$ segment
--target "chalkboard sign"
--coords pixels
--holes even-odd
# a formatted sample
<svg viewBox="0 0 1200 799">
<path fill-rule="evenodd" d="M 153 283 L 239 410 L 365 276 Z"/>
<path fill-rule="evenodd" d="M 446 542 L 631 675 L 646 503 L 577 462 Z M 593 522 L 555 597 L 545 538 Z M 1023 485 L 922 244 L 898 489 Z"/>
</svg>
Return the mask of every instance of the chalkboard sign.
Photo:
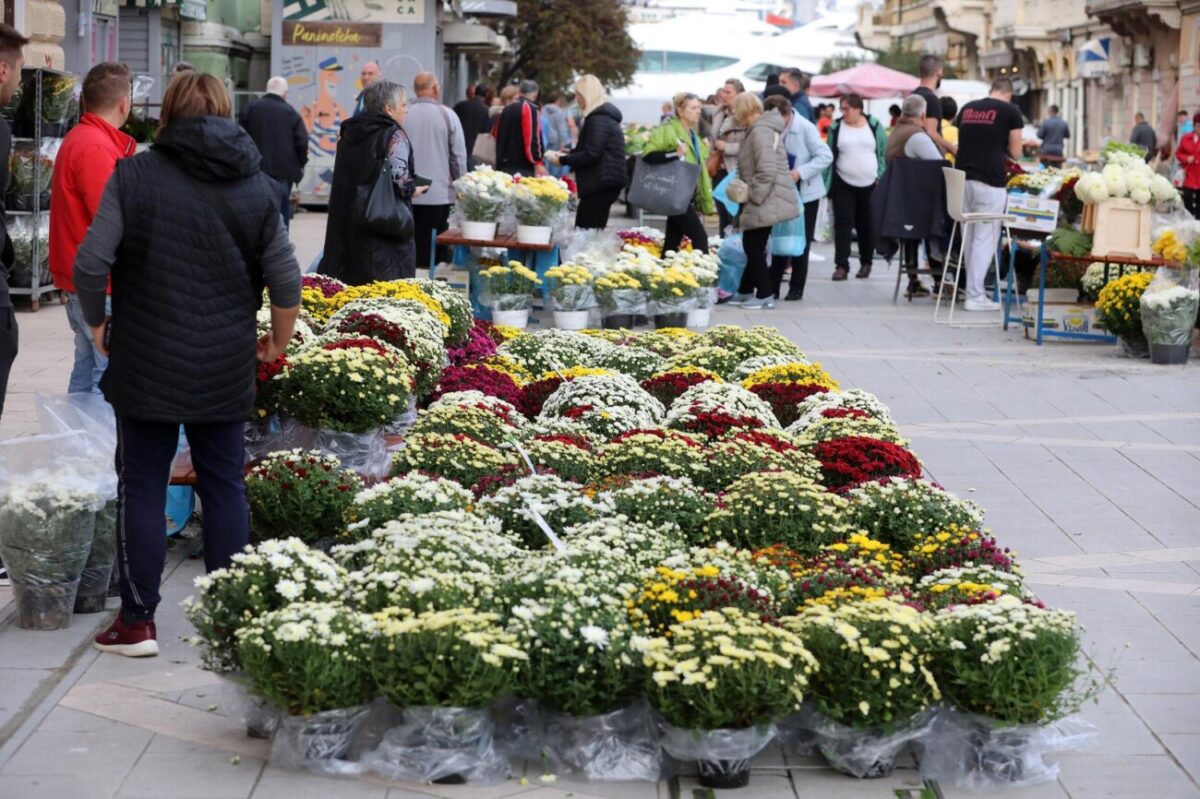
<svg viewBox="0 0 1200 799">
<path fill-rule="evenodd" d="M 628 193 L 628 203 L 650 213 L 671 216 L 684 213 L 690 205 L 700 178 L 700 166 L 676 158 L 661 164 L 650 164 L 638 157 Z"/>
</svg>

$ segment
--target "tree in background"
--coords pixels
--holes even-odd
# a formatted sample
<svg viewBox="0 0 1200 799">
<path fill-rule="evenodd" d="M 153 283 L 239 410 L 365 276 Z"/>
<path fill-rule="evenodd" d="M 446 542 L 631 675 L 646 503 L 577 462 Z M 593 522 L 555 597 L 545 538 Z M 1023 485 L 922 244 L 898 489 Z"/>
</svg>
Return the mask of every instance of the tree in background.
<svg viewBox="0 0 1200 799">
<path fill-rule="evenodd" d="M 588 73 L 596 75 L 605 86 L 620 87 L 628 85 L 637 69 L 639 53 L 627 31 L 628 21 L 623 0 L 518 0 L 518 13 L 511 29 L 517 49 L 515 60 L 504 69 L 499 82 L 502 86 L 515 77 L 527 77 L 538 81 L 543 91 L 568 89 L 577 75 Z"/>
<path fill-rule="evenodd" d="M 887 51 L 877 51 L 876 63 L 894 70 L 919 77 L 919 63 L 924 53 L 910 49 L 896 40 Z M 850 53 L 840 53 L 824 60 L 819 74 L 826 74 L 850 68 L 864 62 L 862 58 Z M 944 78 L 949 79 L 957 77 L 957 71 L 947 62 L 944 66 Z"/>
</svg>

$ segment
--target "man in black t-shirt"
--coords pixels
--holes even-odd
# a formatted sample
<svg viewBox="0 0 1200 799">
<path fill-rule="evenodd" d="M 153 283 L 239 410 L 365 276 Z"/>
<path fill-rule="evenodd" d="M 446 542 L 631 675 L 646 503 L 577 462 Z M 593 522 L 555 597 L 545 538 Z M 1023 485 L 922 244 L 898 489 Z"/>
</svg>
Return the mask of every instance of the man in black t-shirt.
<svg viewBox="0 0 1200 799">
<path fill-rule="evenodd" d="M 1005 208 L 1006 196 L 1006 158 L 1018 159 L 1021 155 L 1023 118 L 1012 101 L 1013 87 L 1011 80 L 1002 77 L 994 80 L 988 97 L 970 102 L 963 106 L 958 118 L 959 138 L 956 167 L 967 173 L 963 209 L 966 213 L 1002 214 Z M 997 310 L 1000 306 L 985 295 L 984 284 L 989 265 L 996 255 L 1001 226 L 998 222 L 972 223 L 970 237 L 966 242 L 967 279 L 965 308 L 969 311 Z"/>
<path fill-rule="evenodd" d="M 926 115 L 924 125 L 926 131 L 942 153 L 949 152 L 953 155 L 957 150 L 956 146 L 942 137 L 942 120 L 941 101 L 935 90 L 940 86 L 943 76 L 943 68 L 941 60 L 938 56 L 927 54 L 921 58 L 919 69 L 920 77 L 920 86 L 912 92 L 926 100 Z"/>
</svg>

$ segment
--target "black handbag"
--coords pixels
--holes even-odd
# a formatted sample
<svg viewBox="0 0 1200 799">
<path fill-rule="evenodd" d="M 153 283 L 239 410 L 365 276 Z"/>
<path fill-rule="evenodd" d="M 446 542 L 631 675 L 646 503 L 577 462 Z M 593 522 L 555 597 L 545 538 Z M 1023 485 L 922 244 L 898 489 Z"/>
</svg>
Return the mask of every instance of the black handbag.
<svg viewBox="0 0 1200 799">
<path fill-rule="evenodd" d="M 638 157 L 635 163 L 633 175 L 627 195 L 628 203 L 650 213 L 671 216 L 683 214 L 691 205 L 700 179 L 701 167 L 681 159 L 672 159 L 663 163 L 651 164 Z"/>
<path fill-rule="evenodd" d="M 374 179 L 358 186 L 356 192 L 355 222 L 357 226 L 379 237 L 401 242 L 410 239 L 414 234 L 414 221 L 411 209 L 397 194 L 392 176 L 391 164 L 387 158 L 382 158 L 375 172 Z"/>
</svg>

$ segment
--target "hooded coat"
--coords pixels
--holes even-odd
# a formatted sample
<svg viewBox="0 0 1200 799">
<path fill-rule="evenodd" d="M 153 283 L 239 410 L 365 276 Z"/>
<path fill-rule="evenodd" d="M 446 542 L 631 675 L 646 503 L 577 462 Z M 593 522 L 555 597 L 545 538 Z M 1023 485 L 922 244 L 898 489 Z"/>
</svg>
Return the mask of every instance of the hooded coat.
<svg viewBox="0 0 1200 799">
<path fill-rule="evenodd" d="M 790 175 L 784 138 L 787 131 L 786 120 L 775 110 L 770 110 L 759 117 L 751 126 L 739 150 L 738 163 L 738 175 L 749 187 L 749 201 L 742 206 L 740 221 L 743 230 L 763 228 L 797 218 L 800 214 L 797 188 Z"/>
<path fill-rule="evenodd" d="M 354 215 L 358 187 L 374 180 L 381 160 L 388 157 L 393 135 L 400 125 L 385 114 L 365 111 L 342 123 L 331 186 L 324 252 L 318 271 L 352 285 L 362 285 L 375 281 L 415 277 L 415 240 L 410 238 L 402 242 L 377 236 L 356 225 Z M 411 206 L 411 196 L 396 188 L 397 196 Z M 416 174 L 410 161 L 409 174 Z"/>
<path fill-rule="evenodd" d="M 580 197 L 585 197 L 607 190 L 624 186 L 626 178 L 626 161 L 623 132 L 621 128 L 622 114 L 612 103 L 607 102 L 598 106 L 584 117 L 578 143 L 572 151 L 561 158 L 561 164 L 575 170 Z"/>
</svg>

